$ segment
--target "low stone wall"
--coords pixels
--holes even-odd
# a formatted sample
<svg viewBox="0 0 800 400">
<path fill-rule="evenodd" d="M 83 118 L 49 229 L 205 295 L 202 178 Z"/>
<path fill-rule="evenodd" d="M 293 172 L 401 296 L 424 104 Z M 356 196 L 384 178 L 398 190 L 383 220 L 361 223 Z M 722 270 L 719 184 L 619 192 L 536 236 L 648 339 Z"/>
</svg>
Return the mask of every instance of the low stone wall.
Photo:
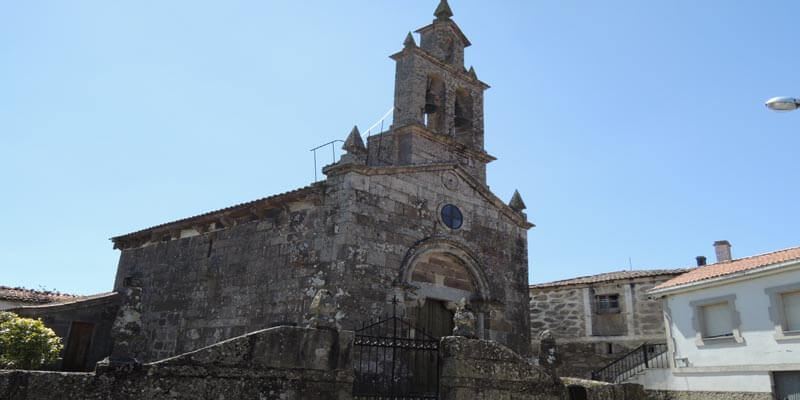
<svg viewBox="0 0 800 400">
<path fill-rule="evenodd" d="M 461 337 L 446 337 L 441 342 L 442 356 L 441 400 L 492 399 L 546 400 L 581 398 L 596 400 L 643 400 L 647 397 L 641 385 L 633 384 L 614 385 L 600 382 L 569 378 L 562 380 L 550 374 L 546 369 L 533 365 L 506 347 L 495 342 L 468 339 Z M 571 392 L 583 391 L 587 397 L 571 397 Z"/>
<path fill-rule="evenodd" d="M 748 392 L 694 391 L 674 391 L 652 390 L 647 390 L 647 399 L 650 400 L 773 400 L 772 394 L 767 392 Z"/>
<path fill-rule="evenodd" d="M 0 400 L 112 399 L 117 400 L 152 399 L 219 399 L 308 400 L 351 399 L 353 376 L 351 361 L 353 335 L 351 331 L 289 327 L 277 327 L 255 332 L 172 358 L 144 365 L 99 364 L 95 373 L 78 373 L 23 371 L 0 371 Z"/>
<path fill-rule="evenodd" d="M 197 400 L 244 399 L 275 400 L 353 400 L 353 332 L 323 328 L 319 329 L 282 326 L 258 331 L 175 357 L 144 365 L 121 362 L 100 362 L 94 373 L 80 373 L 37 371 L 0 371 L 0 400 L 49 400 L 72 399 L 92 400 L 187 399 Z M 451 336 L 442 339 L 440 388 L 442 400 L 506 399 L 529 400 L 575 400 L 582 399 L 605 400 L 646 400 L 641 385 L 615 385 L 569 378 L 563 382 L 546 369 L 532 364 L 508 348 L 496 342 Z"/>
<path fill-rule="evenodd" d="M 586 395 L 585 399 L 632 400 L 642 400 L 647 399 L 647 393 L 641 385 L 629 383 L 617 384 L 574 378 L 561 378 L 570 393 L 570 388 L 581 387 L 585 390 Z"/>
</svg>

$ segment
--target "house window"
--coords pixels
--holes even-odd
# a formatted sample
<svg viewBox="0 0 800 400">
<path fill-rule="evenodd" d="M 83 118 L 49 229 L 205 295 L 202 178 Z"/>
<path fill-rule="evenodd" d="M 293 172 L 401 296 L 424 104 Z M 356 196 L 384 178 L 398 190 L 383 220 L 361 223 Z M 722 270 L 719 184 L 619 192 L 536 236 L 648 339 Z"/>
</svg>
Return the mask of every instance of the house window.
<svg viewBox="0 0 800 400">
<path fill-rule="evenodd" d="M 693 310 L 693 326 L 696 331 L 695 342 L 698 347 L 723 342 L 730 342 L 743 343 L 739 327 L 740 323 L 739 314 L 735 307 L 736 295 L 725 296 L 694 301 L 689 304 Z"/>
<path fill-rule="evenodd" d="M 800 283 L 795 283 L 764 289 L 770 300 L 769 314 L 774 326 L 776 340 L 789 339 L 797 339 L 800 334 Z"/>
<path fill-rule="evenodd" d="M 619 294 L 610 294 L 608 295 L 599 295 L 595 296 L 596 306 L 596 310 L 597 314 L 603 314 L 620 313 L 619 300 Z"/>
<path fill-rule="evenodd" d="M 800 331 L 800 291 L 794 291 L 796 292 L 784 293 L 781 295 L 782 299 L 787 331 Z"/>
<path fill-rule="evenodd" d="M 720 303 L 711 305 L 701 306 L 702 310 L 704 323 L 702 331 L 703 338 L 714 338 L 728 336 L 732 336 L 732 331 L 733 329 L 731 313 L 727 303 Z"/>
</svg>

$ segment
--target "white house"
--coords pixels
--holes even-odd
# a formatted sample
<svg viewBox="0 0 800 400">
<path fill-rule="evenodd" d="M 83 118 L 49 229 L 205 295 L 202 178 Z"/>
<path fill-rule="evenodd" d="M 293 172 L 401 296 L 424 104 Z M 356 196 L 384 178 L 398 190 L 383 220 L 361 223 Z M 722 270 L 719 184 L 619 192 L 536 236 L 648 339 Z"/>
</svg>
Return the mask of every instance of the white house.
<svg viewBox="0 0 800 400">
<path fill-rule="evenodd" d="M 634 378 L 648 389 L 699 392 L 741 392 L 735 398 L 800 399 L 800 247 L 792 248 L 739 259 L 731 259 L 730 244 L 726 241 L 715 242 L 718 263 L 701 266 L 661 284 L 650 291 L 651 295 L 663 299 L 668 361 L 669 369 L 649 369 Z"/>
</svg>

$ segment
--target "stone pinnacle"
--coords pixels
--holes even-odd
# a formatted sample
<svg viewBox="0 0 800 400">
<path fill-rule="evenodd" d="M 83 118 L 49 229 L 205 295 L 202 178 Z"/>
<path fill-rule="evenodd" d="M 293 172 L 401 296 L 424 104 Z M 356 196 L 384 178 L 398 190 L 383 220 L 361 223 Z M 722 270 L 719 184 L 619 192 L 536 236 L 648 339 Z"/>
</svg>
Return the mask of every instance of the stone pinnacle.
<svg viewBox="0 0 800 400">
<path fill-rule="evenodd" d="M 409 32 L 405 39 L 403 43 L 405 47 L 415 47 L 417 46 L 413 36 L 411 32 Z"/>
<path fill-rule="evenodd" d="M 366 148 L 362 139 L 359 131 L 356 125 L 354 127 L 348 136 L 342 148 L 344 150 L 351 154 L 357 154 L 366 152 Z"/>
<path fill-rule="evenodd" d="M 470 66 L 468 73 L 472 78 L 477 80 L 478 79 L 475 71 L 473 66 Z"/>
<path fill-rule="evenodd" d="M 434 13 L 438 20 L 448 20 L 454 15 L 448 4 L 446 0 L 441 0 Z"/>
<path fill-rule="evenodd" d="M 526 206 L 517 190 L 516 189 L 509 203 L 509 207 L 513 209 L 515 211 L 520 212 L 525 209 L 526 209 Z"/>
</svg>

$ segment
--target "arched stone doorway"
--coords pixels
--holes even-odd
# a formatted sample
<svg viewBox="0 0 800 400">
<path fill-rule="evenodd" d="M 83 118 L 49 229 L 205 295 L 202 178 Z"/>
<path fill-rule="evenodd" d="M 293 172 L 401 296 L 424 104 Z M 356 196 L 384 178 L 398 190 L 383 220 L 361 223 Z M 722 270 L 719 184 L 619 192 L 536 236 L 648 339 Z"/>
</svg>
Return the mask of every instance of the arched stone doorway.
<svg viewBox="0 0 800 400">
<path fill-rule="evenodd" d="M 404 263 L 401 277 L 403 285 L 407 290 L 404 296 L 407 315 L 418 327 L 437 337 L 450 335 L 452 331 L 452 318 L 456 303 L 463 298 L 467 298 L 476 314 L 478 333 L 483 338 L 484 326 L 484 305 L 490 298 L 489 287 L 482 269 L 476 258 L 471 255 L 469 251 L 452 241 L 444 239 L 431 240 L 420 243 L 409 251 Z"/>
</svg>

